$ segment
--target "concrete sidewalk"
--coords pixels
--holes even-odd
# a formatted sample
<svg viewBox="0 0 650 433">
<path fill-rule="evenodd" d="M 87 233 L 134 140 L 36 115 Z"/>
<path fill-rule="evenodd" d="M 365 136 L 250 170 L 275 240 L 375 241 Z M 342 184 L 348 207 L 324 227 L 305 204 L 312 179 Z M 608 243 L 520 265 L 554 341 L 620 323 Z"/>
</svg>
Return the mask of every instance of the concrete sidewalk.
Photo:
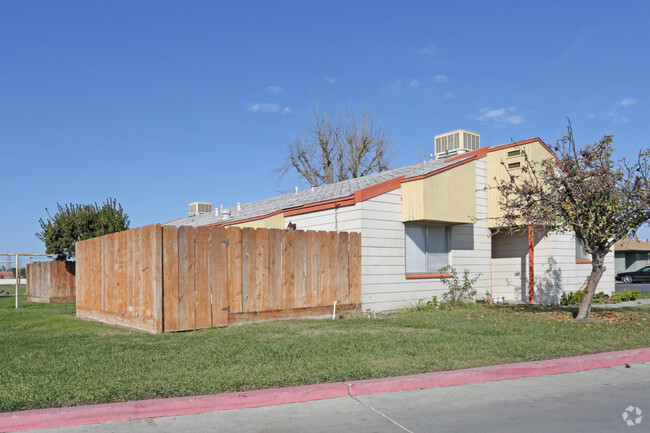
<svg viewBox="0 0 650 433">
<path fill-rule="evenodd" d="M 354 399 L 367 395 L 470 384 L 575 372 L 586 370 L 646 362 L 650 362 L 650 348 L 628 350 L 542 361 L 509 364 L 460 370 L 375 379 L 235 393 L 190 397 L 163 399 L 63 408 L 24 411 L 0 414 L 0 432 L 60 427 L 148 418 L 175 416 L 208 412 L 269 406 L 350 397 Z"/>
<path fill-rule="evenodd" d="M 614 308 L 633 307 L 650 304 L 650 298 L 645 298 L 643 299 L 638 299 L 633 301 L 629 301 L 612 304 L 592 304 L 592 308 L 604 308 L 602 309 Z"/>
<path fill-rule="evenodd" d="M 353 396 L 253 408 L 209 412 L 197 414 L 151 418 L 62 427 L 36 431 L 33 433 L 174 433 L 181 432 L 204 433 L 304 433 L 346 432 L 363 433 L 437 433 L 454 432 L 515 433 L 559 432 L 585 433 L 648 432 L 650 427 L 650 363 L 636 363 L 629 368 L 618 366 L 557 375 L 550 375 L 456 386 Z"/>
</svg>

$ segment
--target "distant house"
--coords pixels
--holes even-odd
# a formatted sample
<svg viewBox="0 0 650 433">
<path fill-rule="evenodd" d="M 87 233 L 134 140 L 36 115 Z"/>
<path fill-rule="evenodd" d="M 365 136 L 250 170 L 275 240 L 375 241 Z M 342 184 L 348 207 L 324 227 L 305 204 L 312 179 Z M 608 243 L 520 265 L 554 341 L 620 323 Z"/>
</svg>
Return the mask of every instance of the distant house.
<svg viewBox="0 0 650 433">
<path fill-rule="evenodd" d="M 557 303 L 564 291 L 574 291 L 582 288 L 591 270 L 590 259 L 573 234 L 548 233 L 542 228 L 535 229 L 533 238 L 524 232 L 513 236 L 496 232 L 498 219 L 502 214 L 495 179 L 507 179 L 506 166 L 515 172 L 524 165 L 522 150 L 533 160 L 538 161 L 555 156 L 546 144 L 537 138 L 492 147 L 479 147 L 479 135 L 462 129 L 435 137 L 437 159 L 387 171 L 214 211 L 205 203 L 193 203 L 190 207 L 191 216 L 167 223 L 171 225 L 260 227 L 282 229 L 290 225 L 300 230 L 360 231 L 362 238 L 362 301 L 364 310 L 383 311 L 405 308 L 445 292 L 440 269 L 449 264 L 460 272 L 467 268 L 473 276 L 481 275 L 477 284 L 478 295 L 515 302 L 528 302 L 531 288 L 536 303 Z M 597 290 L 610 291 L 614 290 L 613 255 L 606 258 L 607 270 Z"/>
<path fill-rule="evenodd" d="M 13 271 L 0 271 L 0 278 L 15 278 L 15 275 Z"/>
<path fill-rule="evenodd" d="M 623 239 L 616 242 L 614 247 L 615 253 L 615 272 L 618 273 L 622 272 L 635 271 L 647 265 L 650 265 L 650 242 L 631 239 Z"/>
</svg>

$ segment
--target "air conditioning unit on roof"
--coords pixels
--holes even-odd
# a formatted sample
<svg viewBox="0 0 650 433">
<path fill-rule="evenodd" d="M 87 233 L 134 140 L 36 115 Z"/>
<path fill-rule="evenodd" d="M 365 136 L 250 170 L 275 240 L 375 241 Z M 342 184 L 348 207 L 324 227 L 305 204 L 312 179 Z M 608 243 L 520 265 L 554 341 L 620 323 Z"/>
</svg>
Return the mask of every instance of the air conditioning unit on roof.
<svg viewBox="0 0 650 433">
<path fill-rule="evenodd" d="M 480 146 L 480 135 L 463 129 L 459 129 L 454 131 L 438 135 L 435 136 L 435 159 L 443 159 L 478 149 Z"/>
<path fill-rule="evenodd" d="M 204 202 L 194 202 L 189 204 L 189 215 L 190 217 L 198 215 L 205 213 L 209 213 L 212 212 L 212 203 Z"/>
</svg>

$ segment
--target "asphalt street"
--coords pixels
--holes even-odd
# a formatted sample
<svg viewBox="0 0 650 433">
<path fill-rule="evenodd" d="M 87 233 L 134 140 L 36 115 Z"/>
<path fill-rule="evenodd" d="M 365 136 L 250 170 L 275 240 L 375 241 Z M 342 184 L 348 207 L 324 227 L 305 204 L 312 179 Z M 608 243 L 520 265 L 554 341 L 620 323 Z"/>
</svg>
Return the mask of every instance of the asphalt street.
<svg viewBox="0 0 650 433">
<path fill-rule="evenodd" d="M 625 284 L 623 283 L 616 283 L 615 286 L 615 290 L 618 291 L 629 290 L 633 290 L 637 289 L 643 292 L 650 292 L 650 284 L 646 283 Z"/>
<path fill-rule="evenodd" d="M 38 430 L 32 432 L 62 433 L 67 432 L 111 433 L 134 432 L 138 433 L 195 432 L 349 432 L 361 433 L 372 432 L 413 432 L 559 432 L 650 432 L 650 363 L 638 363 L 628 367 L 622 366 L 572 373 L 422 390 L 375 394 L 358 397 L 347 397 L 257 408 L 229 410 L 181 416 L 175 416 Z"/>
</svg>

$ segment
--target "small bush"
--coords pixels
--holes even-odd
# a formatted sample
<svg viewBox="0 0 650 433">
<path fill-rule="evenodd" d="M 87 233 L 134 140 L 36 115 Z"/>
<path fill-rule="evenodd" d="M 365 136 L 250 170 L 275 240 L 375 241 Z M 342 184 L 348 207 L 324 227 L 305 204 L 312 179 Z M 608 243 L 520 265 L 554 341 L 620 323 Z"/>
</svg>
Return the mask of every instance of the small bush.
<svg viewBox="0 0 650 433">
<path fill-rule="evenodd" d="M 448 273 L 453 276 L 450 278 L 441 278 L 442 283 L 449 288 L 448 292 L 444 293 L 441 305 L 446 307 L 459 306 L 472 302 L 477 292 L 474 286 L 482 274 L 478 274 L 476 277 L 469 279 L 470 271 L 465 268 L 462 283 L 460 282 L 456 269 L 450 266 L 441 268 L 440 273 Z"/>
<path fill-rule="evenodd" d="M 437 296 L 434 295 L 431 300 L 426 301 L 426 303 L 423 302 L 423 300 L 418 301 L 416 305 L 411 308 L 411 311 L 432 311 L 440 306 L 440 303 Z"/>
<path fill-rule="evenodd" d="M 561 305 L 567 305 L 578 306 L 581 302 L 585 292 L 585 290 L 580 290 L 573 292 L 563 293 L 560 301 Z M 602 292 L 595 293 L 592 299 L 592 303 L 598 304 L 603 303 L 610 301 L 610 296 L 601 291 Z"/>
<path fill-rule="evenodd" d="M 612 299 L 618 302 L 632 301 L 637 299 L 641 294 L 640 290 L 636 289 L 634 290 L 626 290 L 618 292 L 616 292 L 612 295 Z"/>
<path fill-rule="evenodd" d="M 574 305 L 578 305 L 581 303 L 584 292 L 583 290 L 579 290 L 574 292 L 563 293 L 561 297 L 560 304 L 565 306 Z"/>
<path fill-rule="evenodd" d="M 637 299 L 641 294 L 640 290 L 636 289 L 631 291 L 627 290 L 613 293 L 611 297 L 601 291 L 595 294 L 591 302 L 597 304 L 600 303 L 605 303 L 610 301 L 619 302 L 631 301 Z M 585 291 L 583 290 L 579 290 L 574 292 L 563 293 L 560 301 L 561 305 L 568 305 L 575 306 L 580 305 Z"/>
</svg>

